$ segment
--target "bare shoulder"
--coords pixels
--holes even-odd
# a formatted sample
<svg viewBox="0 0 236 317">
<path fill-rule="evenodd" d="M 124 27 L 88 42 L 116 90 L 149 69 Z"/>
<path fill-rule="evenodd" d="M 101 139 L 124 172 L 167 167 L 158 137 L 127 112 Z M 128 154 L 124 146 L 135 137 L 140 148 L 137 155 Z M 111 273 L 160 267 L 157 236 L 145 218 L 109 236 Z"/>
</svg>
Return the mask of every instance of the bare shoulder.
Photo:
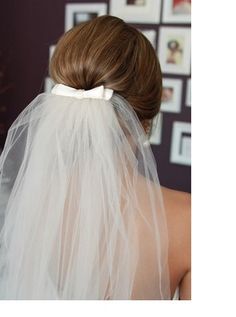
<svg viewBox="0 0 236 317">
<path fill-rule="evenodd" d="M 180 226 L 181 228 L 182 229 L 187 228 L 191 221 L 191 195 L 188 193 L 174 190 L 164 187 L 162 187 L 162 191 L 164 203 L 167 215 L 167 217 L 171 226 L 174 225 L 174 227 L 178 229 L 177 227 Z"/>
<path fill-rule="evenodd" d="M 171 189 L 167 188 L 162 186 L 162 191 L 165 204 L 169 205 L 168 206 L 168 207 L 173 206 L 177 207 L 171 212 L 175 212 L 176 208 L 185 213 L 186 213 L 186 217 L 190 212 L 191 206 L 191 195 L 188 193 Z"/>
<path fill-rule="evenodd" d="M 170 269 L 172 274 L 179 284 L 184 277 L 191 269 L 191 195 L 188 193 L 178 191 L 162 187 L 162 191 L 165 208 L 166 212 L 168 229 L 169 233 L 169 255 Z"/>
</svg>

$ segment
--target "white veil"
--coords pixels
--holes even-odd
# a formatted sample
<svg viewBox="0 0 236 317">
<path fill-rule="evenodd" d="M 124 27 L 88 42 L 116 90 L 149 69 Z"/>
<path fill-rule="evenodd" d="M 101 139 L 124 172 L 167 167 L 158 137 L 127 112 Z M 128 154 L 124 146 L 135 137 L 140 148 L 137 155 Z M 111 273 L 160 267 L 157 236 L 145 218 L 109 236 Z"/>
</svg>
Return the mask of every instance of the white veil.
<svg viewBox="0 0 236 317">
<path fill-rule="evenodd" d="M 5 146 L 0 158 L 0 201 L 1 211 L 0 244 L 0 299 L 145 299 L 150 286 L 155 287 L 155 299 L 170 299 L 170 289 L 168 263 L 168 239 L 166 222 L 161 193 L 154 159 L 145 134 L 133 109 L 122 97 L 101 86 L 89 91 L 76 90 L 63 85 L 56 85 L 51 93 L 45 93 L 38 95 L 19 116 L 9 130 Z M 151 273 L 152 286 L 149 282 Z"/>
</svg>

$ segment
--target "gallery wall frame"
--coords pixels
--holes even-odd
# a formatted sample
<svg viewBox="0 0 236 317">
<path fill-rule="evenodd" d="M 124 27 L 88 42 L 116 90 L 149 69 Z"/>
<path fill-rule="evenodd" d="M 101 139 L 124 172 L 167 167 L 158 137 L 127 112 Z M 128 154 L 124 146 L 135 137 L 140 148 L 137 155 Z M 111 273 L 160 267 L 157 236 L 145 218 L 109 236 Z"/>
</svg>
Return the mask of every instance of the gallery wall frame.
<svg viewBox="0 0 236 317">
<path fill-rule="evenodd" d="M 107 14 L 107 4 L 105 3 L 67 3 L 65 7 L 65 31 L 67 31 L 78 24 L 92 19 L 98 16 L 99 16 Z"/>
<path fill-rule="evenodd" d="M 180 113 L 181 111 L 182 88 L 183 84 L 181 79 L 165 78 L 163 78 L 162 98 L 161 109 L 162 112 Z"/>
<path fill-rule="evenodd" d="M 161 13 L 161 0 L 118 0 L 120 1 L 114 0 L 110 0 L 110 14 L 121 18 L 125 21 L 131 23 L 138 23 L 153 24 L 160 23 Z"/>
<path fill-rule="evenodd" d="M 164 23 L 185 24 L 191 23 L 191 0 L 163 0 L 163 4 L 162 21 Z"/>
<path fill-rule="evenodd" d="M 175 121 L 173 124 L 170 155 L 170 162 L 172 163 L 189 166 L 191 165 L 191 123 L 187 122 L 183 122 Z"/>
<path fill-rule="evenodd" d="M 189 78 L 187 79 L 186 88 L 186 96 L 185 105 L 189 107 L 191 107 L 191 78 Z"/>
<path fill-rule="evenodd" d="M 170 74 L 186 75 L 190 75 L 191 65 L 191 52 L 190 48 L 191 40 L 191 33 L 189 27 L 179 27 L 162 26 L 160 29 L 157 54 L 158 54 L 163 73 Z"/>
</svg>

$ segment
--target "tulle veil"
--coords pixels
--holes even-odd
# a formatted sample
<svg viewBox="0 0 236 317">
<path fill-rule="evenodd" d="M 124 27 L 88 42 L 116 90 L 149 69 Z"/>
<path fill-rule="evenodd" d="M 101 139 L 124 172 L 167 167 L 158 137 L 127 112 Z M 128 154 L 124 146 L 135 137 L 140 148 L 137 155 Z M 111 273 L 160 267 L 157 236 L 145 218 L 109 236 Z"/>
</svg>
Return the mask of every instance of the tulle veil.
<svg viewBox="0 0 236 317">
<path fill-rule="evenodd" d="M 166 220 L 159 181 L 154 158 L 146 135 L 134 111 L 125 99 L 114 92 L 109 98 L 99 98 L 87 96 L 71 96 L 64 91 L 63 95 L 48 93 L 39 94 L 23 111 L 9 129 L 5 146 L 0 158 L 0 299 L 120 299 L 145 298 L 145 286 L 140 288 L 138 284 L 145 284 L 148 270 L 152 270 L 155 283 L 156 299 L 170 299 L 170 289 L 168 265 L 168 238 Z M 140 226 L 152 237 L 150 247 L 153 251 L 152 264 L 145 260 L 146 247 L 143 243 L 145 235 L 140 234 Z"/>
</svg>

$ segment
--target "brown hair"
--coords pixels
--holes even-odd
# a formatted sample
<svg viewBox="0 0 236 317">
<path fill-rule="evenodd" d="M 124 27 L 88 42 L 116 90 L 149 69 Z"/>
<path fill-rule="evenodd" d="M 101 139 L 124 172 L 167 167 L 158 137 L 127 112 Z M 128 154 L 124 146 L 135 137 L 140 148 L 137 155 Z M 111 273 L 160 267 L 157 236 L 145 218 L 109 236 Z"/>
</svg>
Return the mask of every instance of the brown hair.
<svg viewBox="0 0 236 317">
<path fill-rule="evenodd" d="M 147 124 L 158 112 L 160 107 L 162 87 L 162 79 L 160 67 L 155 50 L 143 34 L 133 27 L 116 17 L 105 15 L 79 25 L 70 30 L 62 36 L 57 45 L 50 64 L 50 75 L 56 83 L 62 83 L 77 89 L 83 89 L 87 90 L 102 85 L 113 90 L 125 98 L 131 104 L 145 129 L 148 125 Z"/>
</svg>

